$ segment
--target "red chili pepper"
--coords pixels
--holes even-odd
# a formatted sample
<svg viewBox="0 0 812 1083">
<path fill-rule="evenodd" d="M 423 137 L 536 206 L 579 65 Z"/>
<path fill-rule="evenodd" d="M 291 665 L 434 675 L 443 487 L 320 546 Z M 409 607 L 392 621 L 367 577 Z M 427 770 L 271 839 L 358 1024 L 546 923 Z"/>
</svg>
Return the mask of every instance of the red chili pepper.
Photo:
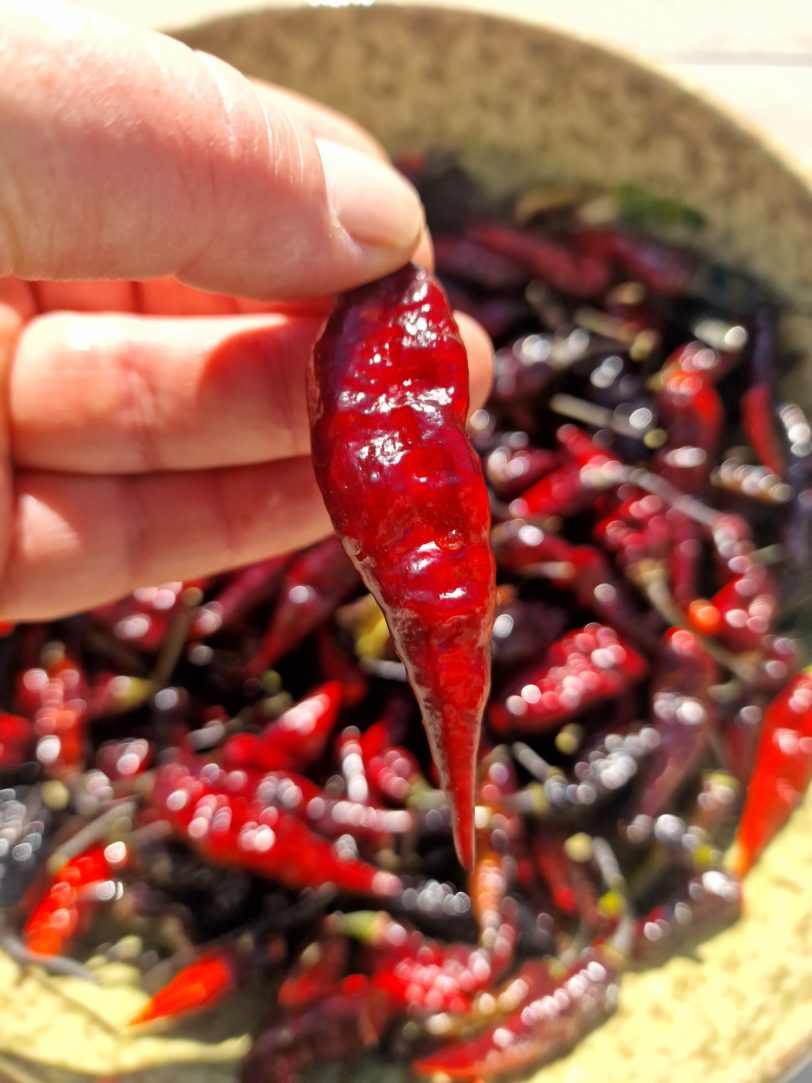
<svg viewBox="0 0 812 1083">
<path fill-rule="evenodd" d="M 146 1004 L 129 1022 L 128 1026 L 143 1025 L 161 1018 L 174 1017 L 191 1012 L 215 1007 L 231 992 L 236 988 L 236 976 L 231 953 L 221 948 L 206 953 L 181 970 L 162 988 Z"/>
<path fill-rule="evenodd" d="M 354 975 L 347 982 L 347 987 L 291 1012 L 273 1012 L 269 1027 L 258 1034 L 241 1069 L 241 1080 L 245 1083 L 298 1083 L 309 1067 L 331 1061 L 344 1061 L 356 1058 L 379 1042 L 385 1028 L 393 1016 L 393 1006 L 389 1000 L 360 975 Z"/>
<path fill-rule="evenodd" d="M 640 494 L 622 501 L 609 516 L 600 521 L 593 530 L 593 536 L 611 552 L 615 554 L 622 566 L 626 567 L 644 559 L 661 560 L 667 556 L 672 544 L 672 537 L 666 508 L 662 500 L 655 494 Z"/>
<path fill-rule="evenodd" d="M 507 291 L 521 289 L 527 282 L 529 274 L 524 262 L 471 238 L 448 235 L 433 236 L 434 251 L 437 273 L 442 276 L 448 275 L 481 289 L 492 291 Z"/>
<path fill-rule="evenodd" d="M 305 947 L 286 975 L 279 989 L 278 1004 L 285 1008 L 296 1008 L 312 1003 L 337 992 L 349 961 L 349 940 L 344 936 L 322 935 Z"/>
<path fill-rule="evenodd" d="M 83 766 L 86 752 L 86 732 L 88 716 L 88 690 L 85 676 L 80 667 L 60 649 L 55 648 L 45 659 L 45 668 L 27 669 L 20 675 L 17 685 L 17 698 L 21 710 L 32 718 L 34 733 L 37 739 L 36 756 L 46 773 L 52 777 L 76 770 Z"/>
<path fill-rule="evenodd" d="M 698 591 L 700 560 L 702 552 L 699 526 L 685 514 L 674 508 L 668 508 L 666 516 L 671 543 L 667 554 L 668 576 L 670 583 L 671 594 L 676 604 L 682 609 L 697 597 Z"/>
<path fill-rule="evenodd" d="M 113 631 L 117 638 L 150 653 L 157 652 L 163 644 L 172 621 L 187 603 L 188 595 L 186 591 L 204 589 L 207 579 L 195 579 L 183 582 L 175 581 L 151 587 L 141 588 L 124 598 L 110 604 L 98 607 L 90 611 L 95 619 Z"/>
<path fill-rule="evenodd" d="M 800 800 L 812 777 L 812 673 L 805 671 L 794 678 L 766 709 L 763 728 L 754 769 L 748 785 L 747 794 L 737 833 L 734 869 L 740 877 L 747 873 L 769 841 L 785 823 Z"/>
<path fill-rule="evenodd" d="M 738 362 L 739 354 L 734 351 L 719 351 L 700 341 L 692 340 L 677 347 L 667 359 L 663 367 L 663 372 L 666 376 L 673 371 L 685 373 L 697 373 L 716 385 Z"/>
<path fill-rule="evenodd" d="M 283 570 L 291 558 L 287 553 L 251 565 L 233 572 L 219 594 L 196 611 L 190 627 L 189 638 L 205 638 L 217 632 L 234 626 L 258 605 L 266 601 L 274 594 Z"/>
<path fill-rule="evenodd" d="M 644 766 L 638 809 L 640 815 L 654 817 L 664 810 L 676 790 L 697 762 L 705 746 L 716 717 L 716 709 L 710 693 L 711 686 L 718 681 L 718 668 L 695 635 L 685 629 L 671 628 L 660 645 L 650 687 L 651 717 L 659 736 L 659 742 Z"/>
<path fill-rule="evenodd" d="M 694 446 L 706 452 L 708 471 L 717 452 L 724 418 L 722 401 L 711 381 L 699 372 L 687 372 L 676 369 L 666 373 L 662 387 L 656 396 L 656 406 L 659 423 L 666 428 L 669 447 Z"/>
<path fill-rule="evenodd" d="M 151 763 L 153 756 L 153 748 L 146 738 L 122 738 L 105 742 L 98 748 L 95 758 L 96 765 L 111 782 L 133 779 L 142 774 Z"/>
<path fill-rule="evenodd" d="M 498 444 L 486 457 L 483 464 L 486 478 L 497 497 L 503 500 L 510 500 L 549 473 L 558 465 L 559 459 L 555 452 L 528 446 L 527 437 L 523 434 L 504 434 Z M 523 441 L 517 437 L 523 437 Z"/>
<path fill-rule="evenodd" d="M 127 864 L 127 850 L 120 842 L 104 847 L 95 847 L 87 850 L 66 862 L 52 879 L 47 891 L 30 910 L 23 931 L 26 947 L 37 955 L 60 955 L 72 937 L 80 930 L 87 918 L 90 903 L 96 901 L 92 893 L 93 887 L 110 879 Z"/>
<path fill-rule="evenodd" d="M 440 1075 L 453 1080 L 476 1081 L 510 1075 L 541 1065 L 564 1053 L 584 1034 L 612 1014 L 617 1004 L 617 988 L 620 972 L 618 960 L 610 948 L 595 946 L 583 951 L 575 965 L 557 981 L 550 972 L 537 975 L 534 983 L 526 982 L 526 997 L 518 1007 L 476 1037 L 447 1046 L 412 1063 L 413 1070 L 422 1076 Z"/>
<path fill-rule="evenodd" d="M 554 516 L 566 518 L 586 510 L 592 506 L 598 493 L 616 487 L 622 479 L 623 467 L 615 455 L 595 442 L 573 425 L 563 425 L 556 433 L 566 457 L 564 464 L 544 477 L 511 502 L 509 509 L 511 515 L 518 518 L 527 517 L 540 518 Z"/>
<path fill-rule="evenodd" d="M 410 265 L 382 280 L 349 293 L 340 300 L 315 351 L 309 394 L 315 472 L 333 523 L 366 584 L 380 604 L 419 701 L 434 760 L 453 811 L 454 837 L 461 862 L 469 868 L 473 859 L 474 772 L 481 719 L 490 683 L 490 640 L 495 604 L 495 569 L 489 542 L 489 502 L 479 462 L 464 432 L 468 406 L 468 372 L 465 352 L 442 290 L 424 270 Z"/>
<path fill-rule="evenodd" d="M 254 790 L 256 799 L 262 807 L 273 807 L 302 819 L 321 835 L 334 839 L 346 834 L 360 841 L 372 842 L 380 845 L 388 836 L 402 834 L 414 827 L 412 814 L 406 810 L 379 809 L 357 800 L 329 797 L 319 786 L 303 776 L 288 772 L 272 772 L 262 776 Z"/>
<path fill-rule="evenodd" d="M 593 296 L 601 293 L 609 286 L 610 274 L 604 258 L 593 252 L 582 254 L 552 239 L 492 222 L 485 222 L 467 227 L 466 236 L 498 253 L 524 264 L 528 272 L 558 290 L 578 297 Z"/>
<path fill-rule="evenodd" d="M 0 772 L 15 770 L 21 766 L 31 755 L 34 741 L 33 725 L 30 719 L 10 714 L 0 713 Z"/>
<path fill-rule="evenodd" d="M 394 693 L 389 698 L 380 718 L 361 735 L 360 748 L 366 774 L 369 783 L 376 795 L 398 806 L 405 804 L 413 793 L 422 789 L 428 789 L 428 784 L 420 766 L 413 753 L 403 746 L 414 711 L 413 705 L 403 696 Z"/>
<path fill-rule="evenodd" d="M 348 597 L 358 585 L 358 577 L 337 539 L 331 537 L 292 558 L 286 569 L 278 590 L 278 599 L 263 641 L 247 668 L 248 674 L 256 676 L 274 664 L 308 635 L 319 628 L 332 614 L 338 604 Z"/>
<path fill-rule="evenodd" d="M 749 559 L 746 563 L 747 571 L 724 584 L 711 600 L 697 599 L 690 604 L 687 612 L 688 620 L 696 630 L 717 638 L 732 650 L 738 652 L 759 649 L 772 629 L 778 611 L 778 600 L 776 590 L 765 568 Z"/>
<path fill-rule="evenodd" d="M 691 876 L 687 884 L 666 902 L 655 907 L 639 920 L 636 926 L 632 957 L 648 966 L 659 964 L 697 940 L 723 929 L 736 921 L 741 916 L 743 901 L 741 883 L 722 870 L 710 870 Z"/>
<path fill-rule="evenodd" d="M 302 770 L 308 767 L 324 753 L 334 729 L 342 703 L 343 687 L 338 681 L 331 681 L 319 687 L 267 725 L 257 734 L 235 734 L 226 739 L 220 750 L 220 762 L 227 768 L 243 768 L 257 771 Z"/>
<path fill-rule="evenodd" d="M 679 297 L 691 293 L 697 279 L 698 262 L 695 256 L 687 250 L 647 236 L 638 236 L 613 227 L 580 228 L 573 236 L 581 251 L 602 262 L 618 264 L 632 279 L 640 282 L 657 294 Z"/>
<path fill-rule="evenodd" d="M 776 353 L 774 317 L 767 308 L 761 308 L 756 315 L 753 328 L 751 358 L 751 383 L 741 398 L 742 422 L 747 437 L 762 462 L 773 474 L 783 477 L 786 470 L 786 463 L 778 442 L 775 417 L 775 406 L 772 387 Z"/>
<path fill-rule="evenodd" d="M 369 690 L 369 679 L 357 664 L 355 658 L 350 656 L 335 640 L 331 631 L 323 628 L 318 634 L 317 641 L 318 661 L 321 671 L 328 680 L 341 682 L 342 689 L 342 701 L 345 707 L 354 707 L 363 701 Z"/>
<path fill-rule="evenodd" d="M 539 666 L 522 672 L 508 684 L 491 704 L 490 719 L 496 733 L 541 732 L 550 729 L 604 700 L 613 698 L 636 685 L 646 674 L 647 666 L 644 659 L 607 626 L 591 623 L 566 635 L 552 645 Z"/>
<path fill-rule="evenodd" d="M 152 800 L 158 812 L 192 848 L 216 864 L 242 868 L 295 889 L 331 883 L 339 890 L 381 897 L 393 897 L 401 891 L 401 883 L 396 876 L 355 859 L 342 859 L 330 843 L 314 833 L 296 816 L 266 804 L 250 791 L 251 781 L 242 771 L 230 772 L 204 767 L 195 774 L 188 764 L 176 763 L 163 766 L 157 770 Z"/>
</svg>

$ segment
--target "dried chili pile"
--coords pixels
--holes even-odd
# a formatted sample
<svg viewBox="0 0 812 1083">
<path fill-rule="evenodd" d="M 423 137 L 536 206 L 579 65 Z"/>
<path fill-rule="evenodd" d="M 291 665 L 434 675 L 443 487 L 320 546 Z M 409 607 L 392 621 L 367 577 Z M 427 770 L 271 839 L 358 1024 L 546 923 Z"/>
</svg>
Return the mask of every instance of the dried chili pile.
<svg viewBox="0 0 812 1083">
<path fill-rule="evenodd" d="M 735 920 L 743 907 L 740 880 L 801 798 L 812 774 L 812 681 L 793 630 L 808 576 L 812 498 L 812 432 L 801 407 L 781 399 L 775 379 L 794 360 L 781 350 L 775 303 L 760 285 L 651 232 L 697 229 L 692 213 L 631 190 L 599 195 L 538 189 L 493 206 L 459 167 L 438 160 L 406 163 L 424 195 L 435 239 L 438 275 L 454 305 L 480 318 L 497 345 L 493 395 L 467 426 L 488 484 L 497 580 L 492 683 L 479 750 L 473 868 L 464 872 L 455 857 L 451 810 L 441 784 L 470 753 L 476 739 L 448 728 L 441 774 L 434 769 L 416 701 L 382 612 L 336 539 L 204 582 L 164 584 L 68 620 L 8 630 L 0 641 L 0 895 L 5 950 L 59 973 L 82 973 L 82 960 L 135 931 L 146 940 L 144 987 L 152 996 L 132 1025 L 166 1024 L 216 1006 L 249 981 L 267 1007 L 242 1071 L 243 1083 L 297 1081 L 312 1065 L 374 1051 L 409 1064 L 416 1075 L 474 1081 L 516 1076 L 563 1053 L 613 1011 L 625 967 L 654 965 Z M 443 537 L 400 541 L 395 556 L 419 579 L 419 547 L 443 548 L 445 564 L 428 562 L 427 593 L 455 595 L 468 537 L 451 479 L 444 492 Z M 384 559 L 365 577 L 392 616 L 399 600 Z M 340 527 L 362 571 L 372 519 L 361 528 L 349 518 Z M 392 624 L 413 676 L 436 658 Z M 380 522 L 396 522 L 383 485 Z M 477 620 L 488 623 L 488 599 L 481 596 Z M 421 596 L 429 633 L 433 605 Z M 328 424 L 344 424 L 334 402 Z M 315 451 L 329 454 L 332 430 Z"/>
</svg>

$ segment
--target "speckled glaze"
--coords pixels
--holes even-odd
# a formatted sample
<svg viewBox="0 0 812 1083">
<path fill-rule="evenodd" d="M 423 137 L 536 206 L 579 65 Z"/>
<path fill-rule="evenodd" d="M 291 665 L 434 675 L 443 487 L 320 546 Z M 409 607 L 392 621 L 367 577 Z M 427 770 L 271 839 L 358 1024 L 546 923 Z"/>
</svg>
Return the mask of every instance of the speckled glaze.
<svg viewBox="0 0 812 1083">
<path fill-rule="evenodd" d="M 178 34 L 189 44 L 222 56 L 246 71 L 283 83 L 344 110 L 376 133 L 393 153 L 440 145 L 452 149 L 494 188 L 512 188 L 541 178 L 612 184 L 626 180 L 690 203 L 708 217 L 707 249 L 770 280 L 796 312 L 783 321 L 783 332 L 807 351 L 802 391 L 812 401 L 812 188 L 742 126 L 669 80 L 614 54 L 543 28 L 476 15 L 423 8 L 364 7 L 276 10 L 222 20 Z M 774 1083 L 812 1044 L 812 794 L 745 881 L 745 919 L 700 946 L 695 956 L 672 959 L 666 966 L 624 977 L 619 1012 L 568 1055 L 534 1077 L 543 1083 Z M 233 1083 L 248 1040 L 225 1037 L 258 1010 L 248 994 L 218 1017 L 162 1036 L 122 1032 L 122 1023 L 144 1003 L 131 968 L 118 963 L 101 969 L 99 987 L 64 978 L 46 983 L 35 974 L 22 977 L 13 963 L 0 953 L 0 1037 L 0 1077 L 28 1083 L 75 1083 L 114 1076 L 121 1083 Z M 319 1078 L 325 1083 L 402 1083 L 405 1074 L 395 1065 L 327 1069 Z M 28 1058 L 28 1065 L 7 1057 L 9 1049 Z"/>
</svg>

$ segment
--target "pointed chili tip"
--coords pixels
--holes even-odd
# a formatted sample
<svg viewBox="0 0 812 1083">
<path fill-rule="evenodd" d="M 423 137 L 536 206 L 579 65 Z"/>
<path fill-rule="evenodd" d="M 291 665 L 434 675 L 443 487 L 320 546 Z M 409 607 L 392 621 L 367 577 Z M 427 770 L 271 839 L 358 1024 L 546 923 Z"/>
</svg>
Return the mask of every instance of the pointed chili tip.
<svg viewBox="0 0 812 1083">
<path fill-rule="evenodd" d="M 135 1015 L 130 1018 L 126 1024 L 127 1028 L 148 1023 L 164 1014 L 156 1009 L 151 998 Z"/>
<path fill-rule="evenodd" d="M 470 872 L 474 867 L 475 857 L 475 846 L 474 809 L 473 800 L 469 803 L 460 803 L 454 794 L 448 793 L 452 811 L 453 836 L 455 848 L 460 864 L 466 872 Z"/>
</svg>

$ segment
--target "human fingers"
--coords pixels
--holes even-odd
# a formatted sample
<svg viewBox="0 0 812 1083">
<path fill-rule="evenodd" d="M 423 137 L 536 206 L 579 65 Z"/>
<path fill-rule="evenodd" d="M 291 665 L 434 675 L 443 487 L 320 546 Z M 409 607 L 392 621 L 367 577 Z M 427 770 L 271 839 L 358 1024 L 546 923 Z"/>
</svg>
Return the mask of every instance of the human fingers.
<svg viewBox="0 0 812 1083">
<path fill-rule="evenodd" d="M 11 458 L 17 468 L 96 474 L 126 474 L 168 470 L 192 470 L 260 462 L 309 454 L 309 435 L 305 396 L 305 370 L 324 319 L 286 314 L 181 319 L 62 312 L 36 318 L 27 324 L 20 335 L 7 382 Z M 481 405 L 489 388 L 492 352 L 489 340 L 473 319 L 457 314 L 468 352 L 473 406 Z"/>
<path fill-rule="evenodd" d="M 85 476 L 23 471 L 16 475 L 10 511 L 11 539 L 0 575 L 0 619 L 19 621 L 51 619 L 122 596 L 142 585 L 203 576 L 306 545 L 329 533 L 330 525 L 307 457 L 233 468 L 128 476 Z"/>
<path fill-rule="evenodd" d="M 113 22 L 83 10 L 47 0 L 13 0 L 2 9 L 5 48 L 0 55 L 0 123 L 5 134 L 0 149 L 0 272 L 27 278 L 102 278 L 141 279 L 170 274 L 202 289 L 244 296 L 299 297 L 331 293 L 393 270 L 412 253 L 422 230 L 422 212 L 414 190 L 380 159 L 327 138 L 314 139 L 309 129 L 230 66 L 164 36 Z"/>
</svg>

